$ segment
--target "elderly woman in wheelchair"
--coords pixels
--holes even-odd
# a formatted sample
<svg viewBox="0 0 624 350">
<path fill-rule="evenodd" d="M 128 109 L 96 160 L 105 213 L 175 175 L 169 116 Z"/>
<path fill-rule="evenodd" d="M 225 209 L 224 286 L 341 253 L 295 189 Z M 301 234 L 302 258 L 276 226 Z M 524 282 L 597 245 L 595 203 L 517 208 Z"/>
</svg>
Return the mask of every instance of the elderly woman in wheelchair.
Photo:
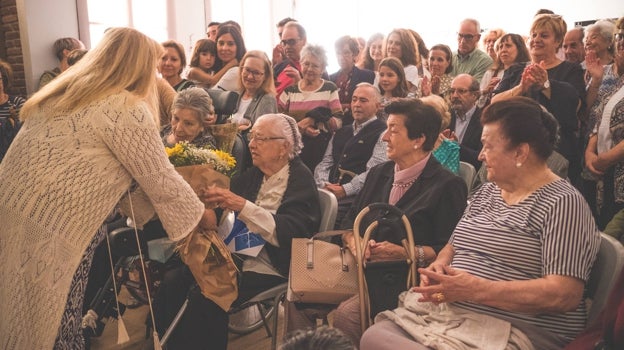
<svg viewBox="0 0 624 350">
<path fill-rule="evenodd" d="M 259 117 L 250 133 L 250 149 L 253 166 L 232 179 L 231 189 L 209 188 L 199 197 L 209 205 L 218 205 L 217 212 L 232 211 L 236 214 L 236 219 L 246 226 L 248 230 L 260 236 L 262 242 L 256 255 L 244 256 L 239 277 L 239 296 L 234 305 L 242 303 L 258 293 L 285 282 L 289 267 L 291 252 L 291 240 L 295 237 L 310 237 L 318 228 L 320 221 L 320 205 L 312 174 L 297 156 L 302 146 L 301 139 L 295 119 L 282 114 L 269 114 Z M 209 344 L 212 349 L 227 349 L 228 313 L 204 296 L 196 289 L 191 289 L 188 298 L 189 306 L 172 333 L 167 345 L 171 349 L 203 349 Z M 180 307 L 187 293 L 183 286 L 188 283 L 189 273 L 184 271 L 176 276 L 164 279 L 162 289 L 178 292 L 177 300 L 166 300 L 167 308 L 173 310 Z M 171 313 L 158 328 L 166 328 L 173 318 Z"/>
<path fill-rule="evenodd" d="M 372 203 L 388 203 L 396 207 L 406 215 L 412 228 L 419 266 L 434 260 L 437 254 L 446 244 L 466 205 L 467 190 L 464 182 L 439 163 L 430 153 L 438 137 L 441 123 L 441 117 L 435 108 L 414 99 L 401 99 L 388 105 L 385 110 L 389 115 L 387 123 L 388 127 L 382 138 L 387 144 L 387 154 L 390 161 L 371 168 L 363 188 L 340 226 L 346 229 L 353 229 L 354 221 L 359 212 Z M 392 225 L 392 221 L 388 221 L 386 226 L 381 224 L 368 243 L 365 255 L 369 261 L 406 259 L 406 251 L 401 242 L 405 235 L 400 219 L 395 221 L 401 226 Z M 357 295 L 339 304 L 334 317 L 334 326 L 344 332 L 357 344 L 362 334 L 359 309 L 359 298 Z M 317 313 L 306 308 L 308 306 L 287 302 L 288 331 L 308 327 L 314 324 L 308 315 Z M 343 243 L 356 255 L 353 231 L 348 231 L 343 236 Z M 374 283 L 376 289 L 387 288 L 376 281 L 368 281 L 369 291 Z M 368 226 L 370 219 L 363 221 L 361 232 Z M 402 291 L 406 287 L 403 282 Z M 396 300 L 397 291 L 393 299 Z M 387 299 L 387 295 L 381 298 Z"/>
<path fill-rule="evenodd" d="M 487 165 L 490 183 L 484 184 L 472 197 L 449 242 L 428 267 L 420 269 L 420 286 L 401 294 L 399 308 L 376 315 L 375 324 L 365 332 L 361 340 L 361 349 L 426 349 L 454 344 L 454 347 L 489 348 L 496 343 L 502 349 L 560 349 L 585 327 L 587 310 L 583 295 L 600 243 L 600 235 L 585 200 L 567 181 L 558 177 L 547 167 L 546 160 L 553 150 L 557 136 L 557 121 L 537 103 L 525 97 L 515 97 L 508 100 L 494 103 L 484 110 L 481 120 L 483 127 L 481 159 Z"/>
</svg>

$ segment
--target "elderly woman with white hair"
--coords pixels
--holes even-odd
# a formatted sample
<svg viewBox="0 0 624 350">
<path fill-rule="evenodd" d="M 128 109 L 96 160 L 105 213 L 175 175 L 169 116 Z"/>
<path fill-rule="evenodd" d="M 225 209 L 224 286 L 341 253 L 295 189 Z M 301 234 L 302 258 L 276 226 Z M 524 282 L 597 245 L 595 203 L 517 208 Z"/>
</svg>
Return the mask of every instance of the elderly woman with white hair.
<svg viewBox="0 0 624 350">
<path fill-rule="evenodd" d="M 249 135 L 253 167 L 232 179 L 231 190 L 212 187 L 199 196 L 206 203 L 234 211 L 238 219 L 244 223 L 250 231 L 259 234 L 266 242 L 257 257 L 248 257 L 244 260 L 239 278 L 239 295 L 234 305 L 240 304 L 255 295 L 287 280 L 291 254 L 291 242 L 293 238 L 310 237 L 318 230 L 321 214 L 318 194 L 312 174 L 297 156 L 303 147 L 295 119 L 283 114 L 266 114 L 257 119 Z M 227 349 L 228 313 L 211 301 L 203 297 L 199 291 L 192 291 L 189 306 L 167 345 L 176 349 L 204 349 L 209 343 L 211 349 Z"/>
<path fill-rule="evenodd" d="M 340 101 L 338 87 L 332 82 L 322 78 L 327 66 L 327 58 L 325 50 L 321 46 L 308 44 L 302 49 L 301 54 L 302 79 L 296 84 L 287 87 L 279 97 L 278 104 L 278 109 L 297 120 L 299 129 L 303 137 L 304 149 L 300 157 L 312 172 L 322 158 L 326 147 L 334 131 L 341 127 L 343 113 Z"/>
<path fill-rule="evenodd" d="M 176 96 L 172 106 L 171 119 L 171 123 L 165 126 L 161 132 L 164 144 L 169 147 L 183 141 L 188 142 L 200 147 L 210 147 L 214 148 L 216 144 L 216 140 L 206 127 L 215 123 L 216 119 L 215 111 L 210 95 L 202 88 L 193 87 L 180 91 Z"/>
</svg>

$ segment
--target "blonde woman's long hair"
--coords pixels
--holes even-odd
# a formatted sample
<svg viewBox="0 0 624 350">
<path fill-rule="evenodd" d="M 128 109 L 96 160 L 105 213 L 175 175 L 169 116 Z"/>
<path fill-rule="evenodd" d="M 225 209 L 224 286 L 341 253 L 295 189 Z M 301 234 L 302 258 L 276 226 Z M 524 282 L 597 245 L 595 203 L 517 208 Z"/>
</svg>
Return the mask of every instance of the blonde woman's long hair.
<svg viewBox="0 0 624 350">
<path fill-rule="evenodd" d="M 22 120 L 26 119 L 45 105 L 52 103 L 54 109 L 72 113 L 94 102 L 125 90 L 133 94 L 139 99 L 145 99 L 157 120 L 158 112 L 158 102 L 156 92 L 156 70 L 158 59 L 162 56 L 163 48 L 159 43 L 136 30 L 129 28 L 122 27 L 108 29 L 100 43 L 80 60 L 27 100 L 22 109 L 20 115 Z"/>
</svg>

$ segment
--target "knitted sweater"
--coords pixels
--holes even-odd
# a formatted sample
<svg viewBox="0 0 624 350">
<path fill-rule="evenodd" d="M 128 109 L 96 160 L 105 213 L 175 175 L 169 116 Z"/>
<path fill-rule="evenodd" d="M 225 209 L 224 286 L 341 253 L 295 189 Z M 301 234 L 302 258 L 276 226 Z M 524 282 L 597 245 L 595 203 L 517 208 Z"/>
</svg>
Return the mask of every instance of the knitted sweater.
<svg viewBox="0 0 624 350">
<path fill-rule="evenodd" d="M 147 196 L 158 214 L 171 239 L 178 240 L 184 237 L 197 225 L 204 211 L 204 206 L 189 186 L 173 168 L 167 158 L 153 118 L 144 103 L 138 101 L 127 92 L 105 98 L 69 115 L 53 108 L 49 104 L 26 120 L 0 167 L 0 282 L 0 336 L 2 349 L 52 349 L 58 330 L 72 278 L 88 244 L 109 213 L 114 209 L 134 179 Z"/>
</svg>

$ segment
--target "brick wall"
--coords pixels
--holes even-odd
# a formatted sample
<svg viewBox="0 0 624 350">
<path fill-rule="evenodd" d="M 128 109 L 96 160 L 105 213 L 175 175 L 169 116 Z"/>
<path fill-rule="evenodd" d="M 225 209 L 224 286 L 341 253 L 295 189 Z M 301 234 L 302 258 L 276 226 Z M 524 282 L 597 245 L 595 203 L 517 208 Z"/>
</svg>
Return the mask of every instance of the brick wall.
<svg viewBox="0 0 624 350">
<path fill-rule="evenodd" d="M 20 38 L 18 18 L 16 4 L 16 0 L 0 0 L 0 58 L 8 62 L 12 66 L 14 73 L 13 85 L 9 93 L 23 96 L 27 96 L 22 49 Z"/>
</svg>

